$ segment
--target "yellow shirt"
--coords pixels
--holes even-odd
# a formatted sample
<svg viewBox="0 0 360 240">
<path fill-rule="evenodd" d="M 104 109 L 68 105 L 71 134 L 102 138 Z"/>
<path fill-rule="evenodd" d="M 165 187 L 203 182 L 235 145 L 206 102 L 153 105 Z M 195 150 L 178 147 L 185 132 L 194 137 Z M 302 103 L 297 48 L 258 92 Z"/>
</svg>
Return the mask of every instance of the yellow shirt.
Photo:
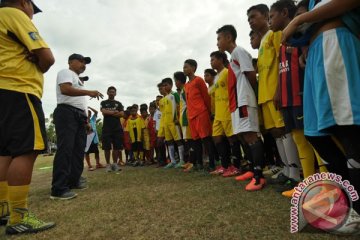
<svg viewBox="0 0 360 240">
<path fill-rule="evenodd" d="M 222 121 L 231 120 L 231 116 L 229 108 L 229 103 L 228 82 L 228 69 L 224 68 L 217 76 L 215 80 L 214 88 L 215 110 L 215 119 L 218 120 Z"/>
<path fill-rule="evenodd" d="M 161 113 L 159 128 L 159 132 L 160 130 L 160 129 L 164 128 L 164 98 L 163 98 L 159 100 L 159 110 Z"/>
<path fill-rule="evenodd" d="M 0 89 L 3 89 L 32 94 L 41 99 L 43 92 L 43 74 L 35 64 L 27 60 L 27 53 L 36 49 L 47 48 L 49 47 L 43 40 L 29 17 L 22 11 L 18 9 L 9 7 L 0 8 L 0 79 Z"/>
<path fill-rule="evenodd" d="M 143 130 L 145 127 L 144 121 L 141 117 L 137 117 L 134 119 L 131 118 L 133 117 L 129 117 L 129 119 L 128 119 L 125 131 L 129 132 L 129 135 L 132 143 L 139 142 L 143 141 L 142 140 L 143 134 Z"/>
<path fill-rule="evenodd" d="M 163 98 L 164 110 L 162 113 L 162 118 L 164 118 L 164 123 L 165 125 L 170 124 L 175 122 L 175 120 L 178 120 L 178 116 L 177 112 L 179 104 L 179 98 L 177 93 L 171 92 L 173 93 L 170 93 Z"/>
<path fill-rule="evenodd" d="M 279 55 L 282 33 L 281 31 L 273 33 L 270 29 L 263 38 L 261 42 L 258 54 L 258 64 L 257 62 L 259 78 L 258 97 L 258 103 L 260 104 L 264 103 L 273 99 L 277 86 L 279 74 Z"/>
</svg>

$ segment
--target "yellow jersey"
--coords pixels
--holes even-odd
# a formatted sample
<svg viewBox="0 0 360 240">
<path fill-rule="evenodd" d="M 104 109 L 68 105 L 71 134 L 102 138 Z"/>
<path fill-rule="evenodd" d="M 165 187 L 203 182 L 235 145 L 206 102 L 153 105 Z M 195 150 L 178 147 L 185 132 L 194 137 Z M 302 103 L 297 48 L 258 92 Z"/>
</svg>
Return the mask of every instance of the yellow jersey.
<svg viewBox="0 0 360 240">
<path fill-rule="evenodd" d="M 179 100 L 180 102 L 179 96 L 177 93 L 173 92 L 171 92 L 163 98 L 164 110 L 162 113 L 162 118 L 164 118 L 164 123 L 165 125 L 173 123 L 176 121 L 178 121 L 178 116 Z"/>
<path fill-rule="evenodd" d="M 18 9 L 10 7 L 0 8 L 0 40 L 1 44 L 0 51 L 0 89 L 4 89 L 19 92 L 32 94 L 41 99 L 43 92 L 43 74 L 35 64 L 27 59 L 28 53 L 36 49 L 49 48 L 48 46 L 39 34 L 37 29 L 34 25 L 29 17 L 22 11 Z"/>
<path fill-rule="evenodd" d="M 215 113 L 215 119 L 220 121 L 224 121 L 231 120 L 231 116 L 229 106 L 229 102 L 228 81 L 228 70 L 229 69 L 225 68 L 219 73 L 218 73 L 215 79 L 214 90 Z"/>
<path fill-rule="evenodd" d="M 277 87 L 279 75 L 279 56 L 282 32 L 274 32 L 269 30 L 262 39 L 261 42 L 258 54 L 258 64 L 257 62 L 259 78 L 258 93 L 258 103 L 261 104 L 274 99 L 273 98 Z"/>
<path fill-rule="evenodd" d="M 141 142 L 143 139 L 143 130 L 145 127 L 144 120 L 140 117 L 137 116 L 135 119 L 132 119 L 132 117 L 128 117 L 130 118 L 128 119 L 125 131 L 129 132 L 129 135 L 132 143 L 139 142 Z"/>
</svg>

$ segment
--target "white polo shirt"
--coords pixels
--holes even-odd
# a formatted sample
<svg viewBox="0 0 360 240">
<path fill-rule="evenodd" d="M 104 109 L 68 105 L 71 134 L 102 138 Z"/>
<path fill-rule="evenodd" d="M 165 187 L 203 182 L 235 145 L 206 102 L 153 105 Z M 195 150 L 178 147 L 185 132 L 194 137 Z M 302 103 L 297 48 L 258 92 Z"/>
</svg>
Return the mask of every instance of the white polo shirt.
<svg viewBox="0 0 360 240">
<path fill-rule="evenodd" d="M 63 69 L 58 73 L 57 78 L 56 90 L 57 98 L 57 104 L 66 104 L 82 110 L 86 111 L 87 107 L 87 103 L 86 98 L 85 96 L 68 96 L 61 93 L 60 86 L 58 85 L 65 83 L 71 83 L 73 88 L 80 89 L 84 89 L 84 85 L 83 84 L 76 73 L 69 69 Z"/>
</svg>

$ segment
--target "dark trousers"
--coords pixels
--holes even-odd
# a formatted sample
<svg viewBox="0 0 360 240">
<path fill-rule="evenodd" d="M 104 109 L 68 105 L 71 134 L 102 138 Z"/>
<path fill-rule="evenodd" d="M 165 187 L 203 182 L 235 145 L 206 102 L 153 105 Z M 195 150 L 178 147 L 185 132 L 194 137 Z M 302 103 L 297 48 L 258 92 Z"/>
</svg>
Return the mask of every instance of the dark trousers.
<svg viewBox="0 0 360 240">
<path fill-rule="evenodd" d="M 54 159 L 53 168 L 52 190 L 51 188 L 52 195 L 60 195 L 70 190 L 70 188 L 79 184 L 80 177 L 83 171 L 84 165 L 83 159 L 84 157 L 84 152 L 86 144 L 86 135 L 85 126 L 86 116 L 84 111 L 67 105 L 59 104 L 54 111 L 54 120 L 57 139 L 57 151 Z"/>
</svg>

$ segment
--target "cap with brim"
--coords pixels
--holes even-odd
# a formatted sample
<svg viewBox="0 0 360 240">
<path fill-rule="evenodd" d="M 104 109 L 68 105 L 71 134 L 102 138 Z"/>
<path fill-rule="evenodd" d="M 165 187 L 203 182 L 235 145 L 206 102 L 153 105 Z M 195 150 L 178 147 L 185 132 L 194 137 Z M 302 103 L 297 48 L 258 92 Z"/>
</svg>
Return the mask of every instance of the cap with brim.
<svg viewBox="0 0 360 240">
<path fill-rule="evenodd" d="M 35 14 L 43 11 L 37 7 L 33 1 L 31 1 L 32 5 L 33 5 L 34 13 Z"/>
<path fill-rule="evenodd" d="M 70 55 L 68 59 L 68 61 L 73 60 L 79 60 L 83 61 L 87 64 L 91 63 L 91 58 L 89 57 L 85 57 L 80 54 L 79 54 L 73 53 L 75 54 Z"/>
</svg>

